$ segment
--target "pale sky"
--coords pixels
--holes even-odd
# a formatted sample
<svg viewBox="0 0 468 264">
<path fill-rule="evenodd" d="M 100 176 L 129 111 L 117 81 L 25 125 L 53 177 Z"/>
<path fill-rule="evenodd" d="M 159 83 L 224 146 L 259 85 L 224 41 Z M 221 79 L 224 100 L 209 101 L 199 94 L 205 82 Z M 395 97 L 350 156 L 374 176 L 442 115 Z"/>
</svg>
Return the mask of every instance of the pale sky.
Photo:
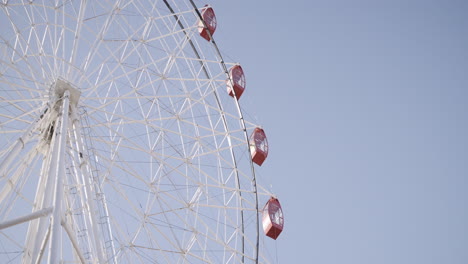
<svg viewBox="0 0 468 264">
<path fill-rule="evenodd" d="M 270 151 L 268 159 L 256 172 L 265 179 L 269 178 L 273 190 L 281 201 L 285 215 L 285 231 L 267 250 L 277 263 L 363 264 L 468 263 L 468 109 L 467 105 L 468 93 L 468 3 L 463 1 L 239 1 L 220 1 L 211 3 L 218 17 L 217 43 L 226 56 L 241 63 L 247 77 L 247 89 L 240 102 L 248 115 L 262 125 L 269 139 Z"/>
</svg>

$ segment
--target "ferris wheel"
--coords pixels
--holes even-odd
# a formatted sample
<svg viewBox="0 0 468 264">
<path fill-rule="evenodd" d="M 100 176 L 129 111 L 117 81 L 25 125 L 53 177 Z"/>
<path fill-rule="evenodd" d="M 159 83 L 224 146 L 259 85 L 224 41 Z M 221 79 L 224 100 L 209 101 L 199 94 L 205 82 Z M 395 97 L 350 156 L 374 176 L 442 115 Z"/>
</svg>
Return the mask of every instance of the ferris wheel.
<svg viewBox="0 0 468 264">
<path fill-rule="evenodd" d="M 264 162 L 269 151 L 264 129 L 244 119 L 239 100 L 246 87 L 244 72 L 240 64 L 225 62 L 213 37 L 218 25 L 213 8 L 191 0 L 187 1 L 13 1 L 3 0 L 1 4 L 0 23 L 2 30 L 0 34 L 0 263 L 271 263 L 263 248 L 264 236 L 276 239 L 283 229 L 284 221 L 279 200 L 257 182 L 254 169 Z"/>
</svg>

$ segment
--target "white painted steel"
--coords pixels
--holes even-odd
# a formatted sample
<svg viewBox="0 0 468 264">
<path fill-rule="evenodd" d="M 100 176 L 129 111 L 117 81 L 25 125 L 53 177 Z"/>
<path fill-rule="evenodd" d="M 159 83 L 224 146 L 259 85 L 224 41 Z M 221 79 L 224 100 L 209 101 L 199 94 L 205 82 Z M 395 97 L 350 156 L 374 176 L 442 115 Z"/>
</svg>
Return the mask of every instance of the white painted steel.
<svg viewBox="0 0 468 264">
<path fill-rule="evenodd" d="M 59 110 L 59 120 L 60 127 L 58 131 L 53 135 L 54 147 L 52 154 L 53 162 L 49 172 L 49 178 L 55 178 L 55 187 L 53 201 L 54 207 L 51 222 L 52 227 L 51 232 L 51 243 L 49 248 L 48 263 L 57 264 L 61 261 L 61 248 L 62 242 L 61 231 L 61 224 L 63 213 L 63 179 L 65 176 L 65 169 L 64 165 L 65 161 L 65 151 L 66 145 L 69 114 L 69 102 L 70 92 L 66 89 L 62 98 L 60 99 L 64 102 Z"/>
<path fill-rule="evenodd" d="M 36 218 L 48 216 L 52 211 L 52 208 L 47 208 L 35 212 L 28 215 L 24 216 L 14 219 L 0 223 L 0 230 L 16 225 L 20 224 L 36 219 Z"/>
<path fill-rule="evenodd" d="M 75 236 L 75 234 L 71 227 L 62 219 L 61 224 L 65 230 L 72 244 L 76 254 L 77 254 L 81 263 L 84 264 L 86 263 L 86 260 L 83 254 Z"/>
</svg>

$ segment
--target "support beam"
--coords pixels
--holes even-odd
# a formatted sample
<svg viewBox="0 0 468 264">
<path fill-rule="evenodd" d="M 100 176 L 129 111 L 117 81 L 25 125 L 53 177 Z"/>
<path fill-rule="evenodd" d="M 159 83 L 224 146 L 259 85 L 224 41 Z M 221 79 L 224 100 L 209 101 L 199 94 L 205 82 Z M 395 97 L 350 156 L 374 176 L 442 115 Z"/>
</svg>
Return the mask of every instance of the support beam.
<svg viewBox="0 0 468 264">
<path fill-rule="evenodd" d="M 93 198 L 97 197 L 94 189 L 90 180 L 91 176 L 91 169 L 89 168 L 88 159 L 83 144 L 82 139 L 79 134 L 79 131 L 81 131 L 81 127 L 79 122 L 74 112 L 72 112 L 73 134 L 74 140 L 77 148 L 81 156 L 80 159 L 81 163 L 79 169 L 80 174 L 85 188 L 84 189 L 85 206 L 87 207 L 87 220 L 91 228 L 89 230 L 93 239 L 92 240 L 93 246 L 96 251 L 99 263 L 105 263 L 105 259 L 103 249 L 103 243 L 102 238 L 99 234 L 99 225 L 96 213 L 97 211 L 95 207 L 96 206 Z"/>
<path fill-rule="evenodd" d="M 50 218 L 40 218 L 29 223 L 29 224 L 25 247 L 23 256 L 22 263 L 34 263 L 41 249 L 41 243 L 46 235 L 46 234 L 50 233 Z M 51 163 L 51 151 L 47 151 L 44 157 L 35 197 L 34 211 L 43 208 L 52 208 L 53 191 L 55 187 L 55 179 L 49 179 L 48 174 Z"/>
<path fill-rule="evenodd" d="M 40 264 L 45 250 L 45 248 L 47 244 L 50 237 L 51 228 L 50 224 L 44 237 L 40 245 L 40 249 L 37 256 L 37 257 L 35 262 L 32 263 L 39 264 Z"/>
<path fill-rule="evenodd" d="M 0 230 L 16 225 L 33 220 L 37 218 L 43 217 L 47 216 L 51 214 L 53 210 L 53 208 L 49 207 L 32 213 L 21 217 L 0 223 Z"/>
<path fill-rule="evenodd" d="M 37 124 L 37 122 L 33 122 L 29 127 L 25 133 L 19 138 L 17 140 L 5 158 L 0 164 L 0 179 L 4 177 L 5 176 L 4 174 L 10 164 L 24 147 L 31 137 Z"/>
<path fill-rule="evenodd" d="M 86 261 L 79 247 L 78 242 L 72 230 L 67 223 L 63 220 L 62 219 L 61 224 L 64 228 L 75 250 L 75 251 L 79 258 L 82 264 L 85 264 L 86 262 Z"/>
<path fill-rule="evenodd" d="M 51 234 L 51 240 L 48 257 L 48 263 L 55 264 L 60 262 L 61 254 L 61 237 L 60 233 L 61 229 L 61 224 L 63 200 L 63 179 L 65 175 L 65 169 L 64 165 L 65 161 L 65 148 L 67 135 L 66 130 L 68 128 L 69 112 L 69 102 L 70 92 L 66 89 L 62 98 L 62 105 L 59 111 L 60 115 L 59 114 L 60 125 L 59 129 L 55 131 L 54 138 L 54 146 L 52 159 L 52 165 L 49 172 L 49 177 L 55 178 L 55 187 L 53 203 L 54 207 L 52 219 Z"/>
</svg>

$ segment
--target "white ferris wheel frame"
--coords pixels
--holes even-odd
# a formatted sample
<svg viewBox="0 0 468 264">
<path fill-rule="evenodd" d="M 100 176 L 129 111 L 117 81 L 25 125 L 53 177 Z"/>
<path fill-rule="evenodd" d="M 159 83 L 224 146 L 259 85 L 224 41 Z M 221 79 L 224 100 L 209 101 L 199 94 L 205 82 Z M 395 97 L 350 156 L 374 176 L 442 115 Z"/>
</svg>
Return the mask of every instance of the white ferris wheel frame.
<svg viewBox="0 0 468 264">
<path fill-rule="evenodd" d="M 140 104 L 140 100 L 151 100 L 152 96 L 143 94 L 133 99 L 132 91 L 122 95 L 117 94 L 105 98 L 88 96 L 98 93 L 98 86 L 89 89 L 86 95 L 60 76 L 67 75 L 71 79 L 77 80 L 77 71 L 74 67 L 79 51 L 79 36 L 84 24 L 77 22 L 75 30 L 62 26 L 62 31 L 57 33 L 58 24 L 44 25 L 50 36 L 40 37 L 35 30 L 31 29 L 27 41 L 21 31 L 7 12 L 7 2 L 3 7 L 13 29 L 17 31 L 14 44 L 2 36 L 1 41 L 6 50 L 13 50 L 8 67 L 0 68 L 3 84 L 20 88 L 26 91 L 16 100 L 6 97 L 0 98 L 8 104 L 7 111 L 13 106 L 30 106 L 30 110 L 19 109 L 20 115 L 5 113 L 0 114 L 4 119 L 1 133 L 5 135 L 23 133 L 1 153 L 0 178 L 8 183 L 0 189 L 0 203 L 25 186 L 27 176 L 21 176 L 26 170 L 38 165 L 30 165 L 45 148 L 44 142 L 50 146 L 44 159 L 31 213 L 23 214 L 10 219 L 0 219 L 0 232 L 6 237 L 13 240 L 1 230 L 26 222 L 30 222 L 25 248 L 33 253 L 34 259 L 23 256 L 23 261 L 39 263 L 45 254 L 48 258 L 48 263 L 58 263 L 62 259 L 61 250 L 64 236 L 68 238 L 75 255 L 80 262 L 87 263 L 90 257 L 82 250 L 85 246 L 92 254 L 92 258 L 99 263 L 118 263 L 117 258 L 122 249 L 116 248 L 111 222 L 108 206 L 102 187 L 104 182 L 110 180 L 110 175 L 102 179 L 94 175 L 99 163 L 89 145 L 90 140 L 83 131 L 83 124 L 92 121 L 94 114 L 101 114 L 108 122 L 102 126 L 96 122 L 95 129 L 108 128 L 111 138 L 123 137 L 123 125 L 140 124 L 152 121 L 127 118 L 116 109 L 124 107 L 112 100 L 122 98 L 126 100 L 135 99 Z M 245 153 L 250 153 L 248 133 L 255 125 L 244 120 L 239 102 L 234 98 L 230 102 L 234 102 L 229 110 L 225 110 L 225 104 L 221 103 L 221 97 L 216 88 L 208 95 L 214 96 L 215 105 L 205 105 L 206 112 L 216 111 L 220 114 L 217 120 L 209 120 L 210 126 L 224 127 L 225 135 L 216 135 L 214 137 L 222 136 L 224 144 L 215 142 L 215 148 L 201 155 L 219 154 L 220 150 L 230 153 L 230 160 L 218 161 L 218 168 L 222 163 L 231 163 L 233 167 L 231 174 L 235 186 L 220 186 L 222 192 L 232 192 L 237 201 L 235 206 L 226 206 L 221 210 L 237 210 L 239 225 L 233 235 L 232 240 L 240 240 L 239 249 L 232 248 L 227 244 L 222 246 L 236 253 L 223 258 L 224 262 L 238 261 L 244 263 L 246 259 L 258 263 L 260 258 L 259 206 L 258 189 L 254 166 L 251 159 Z M 184 47 L 189 45 L 195 56 L 190 63 L 199 63 L 199 71 L 195 76 L 203 76 L 205 78 L 191 81 L 206 83 L 210 88 L 214 80 L 227 79 L 230 83 L 228 68 L 215 41 L 211 37 L 211 45 L 216 56 L 212 59 L 206 59 L 204 54 L 199 54 L 201 44 L 192 40 L 196 37 L 197 24 L 187 27 L 185 17 L 191 14 L 197 16 L 204 24 L 199 8 L 190 0 L 193 10 L 175 11 L 168 1 L 162 0 L 171 14 L 154 19 L 174 19 L 173 29 L 175 33 L 185 35 Z M 43 71 L 50 71 L 56 75 L 52 76 L 53 84 L 27 80 L 24 70 L 12 62 L 27 61 L 27 55 L 32 46 L 31 41 L 38 45 L 33 63 L 26 66 L 32 77 L 42 75 L 41 79 L 47 79 Z M 82 225 L 87 227 L 87 239 L 77 238 L 77 220 L 69 213 L 73 208 L 66 208 L 77 201 L 63 195 L 78 195 L 78 205 L 84 208 L 87 216 L 81 216 Z M 93 43 L 88 43 L 91 49 L 81 66 L 85 70 L 92 68 L 94 57 L 99 56 L 99 47 L 106 41 L 118 41 L 98 39 Z M 39 73 L 33 64 L 47 61 L 47 50 L 40 45 L 48 41 L 57 45 L 52 49 L 54 53 L 52 63 L 42 64 L 48 66 Z M 96 143 L 111 144 L 115 152 L 110 155 L 119 155 L 118 148 L 127 143 L 134 143 L 130 140 L 110 140 L 94 139 Z M 187 210 L 198 203 L 201 196 L 207 195 L 203 188 L 198 187 L 188 202 Z M 70 51 L 58 50 L 65 47 L 65 37 L 67 29 L 76 36 Z M 171 168 L 171 162 L 166 160 L 170 154 L 161 153 L 158 157 L 150 152 L 146 154 Z M 110 26 L 114 12 L 106 18 L 100 32 L 95 34 L 102 37 Z M 85 21 L 86 1 L 82 1 L 75 21 Z M 15 83 L 4 74 L 10 70 L 25 79 L 19 84 Z M 138 53 L 139 45 L 132 47 L 127 43 L 122 45 L 124 50 L 130 50 L 123 60 L 128 59 L 131 54 Z M 250 173 L 241 171 L 237 161 L 241 155 L 250 168 Z M 186 243 L 187 252 L 197 243 L 203 246 L 196 236 L 192 236 Z M 36 93 L 44 86 L 50 87 L 46 94 L 41 92 L 45 99 L 27 96 Z M 86 104 L 86 109 L 81 108 L 81 96 L 87 96 L 85 100 L 94 100 L 100 104 Z M 7 129 L 9 123 L 29 124 L 29 128 Z M 204 129 L 202 124 L 197 124 L 192 112 L 192 121 L 183 120 L 196 129 Z M 124 190 L 113 187 L 131 206 L 135 206 L 126 195 Z M 206 237 L 219 236 L 218 232 L 210 231 L 208 223 L 203 223 L 207 231 Z M 93 87 L 91 80 L 82 75 L 79 83 Z M 208 64 L 219 64 L 222 70 L 214 74 Z M 168 133 L 179 134 L 182 138 L 181 126 L 178 119 L 177 124 L 179 131 L 172 130 L 158 134 Z M 77 186 L 67 184 L 65 192 L 64 186 L 67 173 Z M 107 76 L 118 73 L 123 66 L 118 66 L 108 71 Z M 180 81 L 178 77 L 161 76 L 161 80 Z M 205 262 L 214 262 L 209 257 L 205 259 L 199 255 L 191 256 Z M 239 122 L 240 127 L 233 131 L 231 119 Z M 255 231 L 253 242 L 247 238 L 246 232 Z M 102 67 L 91 71 L 90 75 L 101 75 Z M 34 140 L 42 145 L 36 148 L 27 145 Z M 113 5 L 114 11 L 121 8 L 122 2 L 118 1 Z M 143 35 L 149 30 L 149 22 L 140 30 Z M 173 97 L 167 93 L 168 101 L 172 104 L 179 96 Z M 271 196 L 269 192 L 261 187 L 261 196 Z M 134 72 L 145 69 L 149 64 L 141 64 Z M 126 149 L 136 149 L 141 152 L 138 146 L 124 145 Z M 218 208 L 223 206 L 206 203 L 206 207 Z M 153 41 L 173 35 L 154 36 Z M 17 171 L 12 166 L 20 165 L 27 161 L 29 165 L 22 165 Z M 176 167 L 172 167 L 176 174 L 185 174 Z M 193 101 L 194 105 L 206 99 L 202 97 Z M 30 21 L 34 21 L 33 12 L 29 14 L 25 6 Z M 117 165 L 120 172 L 128 170 L 123 166 Z M 113 78 L 104 85 L 115 85 Z M 247 247 L 254 247 L 253 252 L 247 254 Z M 10 201 L 22 200 L 21 194 Z M 57 54 L 69 55 L 69 61 Z M 115 104 L 113 112 L 108 110 L 110 105 Z M 205 178 L 207 190 L 212 187 Z M 62 11 L 63 21 L 67 21 L 66 14 Z M 201 218 L 195 216 L 195 222 L 202 222 Z M 133 36 L 129 36 L 127 42 L 133 42 Z M 23 54 L 23 58 L 15 58 L 16 54 Z M 152 86 L 142 80 L 141 85 Z M 74 187 L 79 194 L 71 194 Z M 254 196 L 248 200 L 242 195 Z M 5 207 L 4 212 L 11 212 L 11 209 Z M 126 171 L 130 175 L 138 175 L 137 173 Z M 47 117 L 54 122 L 44 122 Z M 250 227 L 245 226 L 246 221 L 250 221 Z M 27 84 L 34 84 L 36 88 L 31 88 Z M 193 111 L 193 107 L 188 107 L 186 111 Z M 224 221 L 230 221 L 225 214 Z M 220 244 L 227 242 L 213 240 Z M 166 65 L 171 68 L 169 59 Z M 118 59 L 116 52 L 112 57 Z M 151 57 L 149 61 L 158 61 Z M 44 135 L 50 138 L 44 141 Z M 42 103 L 40 108 L 33 108 Z M 178 59 L 175 53 L 173 60 Z M 116 162 L 112 159 L 105 162 Z M 70 167 L 65 168 L 67 161 Z M 55 24 L 59 20 L 56 15 Z M 204 170 L 198 169 L 202 175 Z M 6 179 L 10 173 L 12 178 Z M 244 148 L 243 152 L 236 150 Z M 138 232 L 144 232 L 142 227 Z M 43 220 L 49 218 L 50 222 Z M 144 262 L 144 257 L 139 260 Z M 120 121 L 115 122 L 112 118 Z"/>
</svg>

